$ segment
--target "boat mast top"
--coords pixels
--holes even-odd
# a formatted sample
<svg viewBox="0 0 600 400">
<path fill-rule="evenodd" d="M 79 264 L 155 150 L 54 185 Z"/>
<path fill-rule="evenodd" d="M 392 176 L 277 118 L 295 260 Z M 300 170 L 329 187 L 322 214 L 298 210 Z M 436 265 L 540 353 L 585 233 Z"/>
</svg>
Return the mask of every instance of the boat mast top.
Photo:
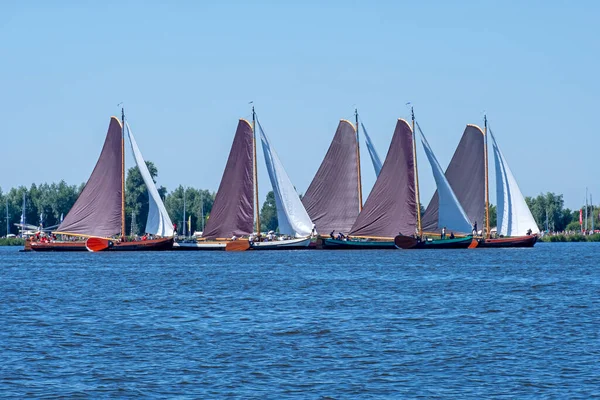
<svg viewBox="0 0 600 400">
<path fill-rule="evenodd" d="M 359 122 L 357 108 L 355 108 L 355 112 L 356 134 L 356 144 L 357 164 L 358 186 L 359 211 L 362 211 L 363 206 L 362 193 L 361 165 L 360 156 L 359 133 Z"/>
<path fill-rule="evenodd" d="M 121 236 L 123 239 L 126 235 L 125 226 L 125 152 L 124 148 L 125 138 L 125 120 L 124 107 L 122 107 L 122 132 L 121 155 L 121 190 L 122 188 L 121 197 Z"/>
<path fill-rule="evenodd" d="M 411 105 L 412 130 L 413 140 L 413 152 L 414 166 L 415 188 L 416 205 L 417 221 L 417 233 L 420 238 L 422 235 L 422 226 L 421 222 L 420 201 L 419 185 L 418 176 L 417 156 L 416 147 L 416 143 L 415 120 L 414 109 Z"/>
<path fill-rule="evenodd" d="M 260 235 L 260 209 L 258 187 L 257 164 L 256 132 L 256 115 L 254 106 L 252 106 L 252 118 L 253 140 L 253 158 L 254 162 L 253 167 L 254 190 L 255 194 L 256 213 L 255 217 L 256 221 L 256 226 L 258 235 Z"/>
<path fill-rule="evenodd" d="M 486 223 L 485 227 L 486 231 L 485 234 L 487 238 L 491 237 L 490 227 L 489 206 L 489 181 L 488 174 L 489 176 L 488 159 L 488 146 L 487 121 L 487 117 L 484 113 L 484 163 L 485 185 L 485 217 Z M 474 233 L 477 234 L 477 232 Z"/>
</svg>

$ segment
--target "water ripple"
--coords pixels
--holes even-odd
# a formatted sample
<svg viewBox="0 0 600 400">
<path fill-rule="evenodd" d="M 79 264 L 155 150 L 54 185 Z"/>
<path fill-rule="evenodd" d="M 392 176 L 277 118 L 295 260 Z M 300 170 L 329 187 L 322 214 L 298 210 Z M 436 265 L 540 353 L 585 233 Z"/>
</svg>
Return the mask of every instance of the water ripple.
<svg viewBox="0 0 600 400">
<path fill-rule="evenodd" d="M 496 251 L 264 252 L 247 253 L 23 254 L 0 247 L 0 393 L 7 398 L 165 398 L 359 398 L 445 397 L 450 398 L 588 398 L 600 396 L 600 329 L 600 269 L 583 260 L 600 249 L 595 243 L 540 244 L 533 249 L 508 249 Z"/>
</svg>

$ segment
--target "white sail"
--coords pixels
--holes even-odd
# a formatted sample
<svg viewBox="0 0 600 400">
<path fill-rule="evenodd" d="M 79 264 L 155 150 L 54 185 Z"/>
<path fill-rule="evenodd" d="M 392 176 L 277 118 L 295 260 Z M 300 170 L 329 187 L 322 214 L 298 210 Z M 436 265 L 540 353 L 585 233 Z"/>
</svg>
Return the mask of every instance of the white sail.
<svg viewBox="0 0 600 400">
<path fill-rule="evenodd" d="M 491 136 L 495 162 L 497 198 L 497 231 L 499 235 L 508 236 L 521 236 L 525 235 L 530 228 L 533 233 L 539 233 L 538 226 L 529 209 L 514 177 L 503 155 L 498 146 L 494 136 L 490 129 L 487 129 Z"/>
<path fill-rule="evenodd" d="M 362 132 L 363 131 L 367 148 L 373 164 L 375 171 L 377 177 L 382 169 L 382 163 L 376 150 L 364 126 L 361 121 Z"/>
<path fill-rule="evenodd" d="M 168 214 L 149 171 L 136 142 L 128 123 L 126 121 L 126 126 L 129 139 L 135 160 L 148 191 L 149 205 L 148 215 L 145 232 L 148 233 L 165 237 L 169 237 L 174 235 L 173 224 Z"/>
<path fill-rule="evenodd" d="M 279 229 L 279 233 L 294 235 L 297 237 L 305 237 L 311 234 L 313 224 L 285 170 L 275 151 L 272 147 L 260 124 L 261 123 L 257 123 L 261 139 L 263 151 L 268 172 L 275 196 Z"/>
<path fill-rule="evenodd" d="M 424 149 L 432 169 L 437 188 L 439 198 L 438 227 L 445 227 L 450 231 L 466 233 L 470 233 L 472 229 L 471 224 L 464 210 L 460 204 L 431 148 L 420 127 L 417 122 L 416 126 L 419 131 Z"/>
</svg>

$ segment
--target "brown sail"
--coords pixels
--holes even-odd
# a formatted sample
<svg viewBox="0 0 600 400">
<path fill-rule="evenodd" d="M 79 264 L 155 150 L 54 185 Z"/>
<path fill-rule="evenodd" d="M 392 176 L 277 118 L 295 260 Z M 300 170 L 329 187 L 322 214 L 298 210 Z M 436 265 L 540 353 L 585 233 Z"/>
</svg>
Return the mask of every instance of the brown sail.
<svg viewBox="0 0 600 400">
<path fill-rule="evenodd" d="M 457 148 L 446 171 L 445 175 L 462 207 L 470 221 L 479 221 L 481 227 L 482 226 L 485 209 L 485 197 L 484 140 L 483 132 L 477 125 L 467 125 Z M 439 198 L 436 190 L 428 206 L 422 220 L 423 230 L 427 232 L 437 232 L 440 228 L 438 224 Z"/>
<path fill-rule="evenodd" d="M 359 212 L 357 152 L 356 128 L 347 120 L 341 120 L 339 124 L 331 144 L 317 172 L 303 198 L 302 202 L 315 226 L 317 231 L 324 235 L 332 231 L 349 232 Z"/>
<path fill-rule="evenodd" d="M 415 179 L 414 172 L 413 139 L 412 130 L 405 120 L 399 119 L 385 160 L 377 179 L 361 212 L 355 222 L 350 233 L 353 236 L 362 236 L 388 238 L 393 238 L 400 232 L 406 236 L 415 233 L 416 221 Z"/>
<path fill-rule="evenodd" d="M 58 228 L 56 233 L 61 233 L 86 236 L 110 237 L 121 232 L 122 160 L 122 129 L 120 121 L 115 117 L 111 117 L 110 123 L 104 145 L 96 166 L 77 200 Z"/>
<path fill-rule="evenodd" d="M 229 156 L 213 206 L 203 234 L 203 238 L 212 239 L 248 235 L 253 232 L 253 218 L 254 208 L 253 195 L 254 191 L 253 168 L 253 133 L 251 125 L 245 119 L 240 119 L 237 128 Z"/>
</svg>

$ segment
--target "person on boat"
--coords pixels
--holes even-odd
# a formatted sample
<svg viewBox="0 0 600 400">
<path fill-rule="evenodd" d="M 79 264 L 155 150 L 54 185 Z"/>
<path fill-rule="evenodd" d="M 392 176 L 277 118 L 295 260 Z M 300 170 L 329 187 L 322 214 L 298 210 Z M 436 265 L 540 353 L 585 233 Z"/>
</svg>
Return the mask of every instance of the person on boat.
<svg viewBox="0 0 600 400">
<path fill-rule="evenodd" d="M 452 231 L 449 238 L 452 239 L 456 238 L 455 237 L 454 233 Z"/>
<path fill-rule="evenodd" d="M 528 236 L 532 234 L 532 230 L 530 229 L 528 229 L 526 233 Z"/>
<path fill-rule="evenodd" d="M 441 239 L 445 239 L 446 235 L 446 227 L 443 227 L 441 231 Z"/>
<path fill-rule="evenodd" d="M 477 225 L 477 221 L 475 221 L 473 225 L 473 235 L 477 235 L 478 233 Z"/>
<path fill-rule="evenodd" d="M 311 232 L 311 236 L 315 236 L 316 234 L 316 226 L 313 222 Z"/>
<path fill-rule="evenodd" d="M 177 224 L 175 223 L 173 223 L 173 227 L 174 235 L 177 235 Z"/>
<path fill-rule="evenodd" d="M 142 237 L 142 241 L 146 241 L 147 240 L 147 236 L 145 233 Z"/>
<path fill-rule="evenodd" d="M 334 233 L 335 233 L 334 229 L 332 232 L 331 230 L 330 237 L 331 239 L 335 239 Z"/>
</svg>

